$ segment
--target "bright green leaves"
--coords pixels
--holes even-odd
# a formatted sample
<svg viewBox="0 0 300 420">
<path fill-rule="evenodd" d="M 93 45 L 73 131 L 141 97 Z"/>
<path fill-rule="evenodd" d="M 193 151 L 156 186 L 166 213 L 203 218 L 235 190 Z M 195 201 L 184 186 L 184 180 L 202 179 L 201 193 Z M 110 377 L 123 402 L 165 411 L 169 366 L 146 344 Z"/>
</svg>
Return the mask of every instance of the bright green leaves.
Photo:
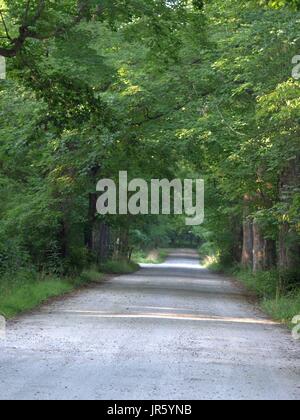
<svg viewBox="0 0 300 420">
<path fill-rule="evenodd" d="M 116 178 L 120 170 L 128 170 L 130 177 L 152 178 L 205 177 L 207 203 L 205 232 L 209 231 L 209 241 L 215 243 L 215 249 L 223 248 L 228 258 L 240 231 L 245 193 L 252 197 L 250 213 L 258 219 L 271 237 L 276 236 L 279 218 L 284 216 L 295 230 L 300 225 L 297 217 L 299 198 L 296 191 L 288 204 L 280 204 L 278 186 L 284 165 L 295 157 L 299 151 L 300 84 L 291 79 L 293 55 L 300 54 L 298 34 L 299 14 L 289 9 L 262 8 L 255 2 L 227 1 L 99 0 L 83 1 L 11 1 L 4 6 L 0 44 L 2 48 L 13 49 L 17 58 L 9 61 L 8 82 L 3 83 L 0 99 L 3 111 L 0 115 L 0 186 L 3 199 L 0 208 L 0 216 L 13 236 L 13 222 L 17 220 L 18 234 L 34 261 L 48 260 L 47 253 L 60 254 L 64 247 L 84 253 L 83 237 L 87 226 L 89 194 L 95 193 L 95 185 L 100 177 Z M 149 245 L 160 237 L 167 238 L 172 229 L 181 232 L 181 220 L 166 221 L 159 218 L 115 219 L 112 224 L 117 228 L 131 227 L 133 240 Z M 22 26 L 26 30 L 17 43 L 11 37 L 17 37 Z M 48 239 L 51 249 L 42 254 Z"/>
<path fill-rule="evenodd" d="M 256 0 L 260 5 L 275 9 L 281 9 L 284 7 L 289 7 L 293 9 L 298 10 L 300 9 L 300 1 L 298 0 Z"/>
</svg>

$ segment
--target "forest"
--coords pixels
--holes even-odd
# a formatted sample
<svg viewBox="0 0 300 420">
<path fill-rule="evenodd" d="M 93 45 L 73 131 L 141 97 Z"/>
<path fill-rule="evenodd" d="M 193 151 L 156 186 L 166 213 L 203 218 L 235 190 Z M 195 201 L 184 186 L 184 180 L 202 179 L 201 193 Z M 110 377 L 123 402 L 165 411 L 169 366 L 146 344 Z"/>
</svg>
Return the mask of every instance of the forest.
<svg viewBox="0 0 300 420">
<path fill-rule="evenodd" d="M 173 247 L 198 247 L 203 261 L 213 270 L 224 271 L 238 277 L 261 297 L 265 308 L 276 318 L 289 321 L 300 312 L 300 41 L 299 33 L 300 0 L 0 0 L 0 54 L 6 63 L 6 75 L 0 81 L 0 312 L 8 317 L 32 305 L 33 297 L 38 302 L 46 297 L 65 292 L 87 280 L 94 280 L 105 271 L 121 272 L 136 269 L 132 256 L 135 252 Z M 118 179 L 119 171 L 127 171 L 131 178 L 153 179 L 200 178 L 205 179 L 205 222 L 200 226 L 186 226 L 181 216 L 146 215 L 100 216 L 96 211 L 96 183 L 103 178 Z"/>
</svg>

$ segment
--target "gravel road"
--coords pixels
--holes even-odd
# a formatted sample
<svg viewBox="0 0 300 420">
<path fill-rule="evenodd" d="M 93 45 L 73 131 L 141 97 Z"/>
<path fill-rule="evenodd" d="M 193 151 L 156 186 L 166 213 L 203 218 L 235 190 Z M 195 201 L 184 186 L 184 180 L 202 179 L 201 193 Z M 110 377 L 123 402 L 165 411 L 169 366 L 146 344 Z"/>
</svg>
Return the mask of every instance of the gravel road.
<svg viewBox="0 0 300 420">
<path fill-rule="evenodd" d="M 114 278 L 53 302 L 32 313 L 24 315 L 8 324 L 6 341 L 0 339 L 0 399 L 53 399 L 237 399 L 300 400 L 300 341 L 295 341 L 286 328 L 273 322 L 255 307 L 243 289 L 228 279 L 211 273 L 199 266 L 197 256 L 193 251 L 177 250 L 172 253 L 165 264 L 145 266 L 136 274 Z"/>
</svg>

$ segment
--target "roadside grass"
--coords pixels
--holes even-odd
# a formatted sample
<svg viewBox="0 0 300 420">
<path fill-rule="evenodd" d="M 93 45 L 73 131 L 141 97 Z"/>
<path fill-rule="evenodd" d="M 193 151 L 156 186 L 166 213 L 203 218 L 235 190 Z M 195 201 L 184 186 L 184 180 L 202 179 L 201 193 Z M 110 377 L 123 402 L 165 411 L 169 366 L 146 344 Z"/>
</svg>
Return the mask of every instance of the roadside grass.
<svg viewBox="0 0 300 420">
<path fill-rule="evenodd" d="M 139 250 L 134 252 L 132 256 L 133 261 L 138 264 L 140 263 L 149 264 L 159 264 L 163 263 L 166 259 L 168 255 L 168 251 L 165 249 L 157 249 L 153 250 Z"/>
<path fill-rule="evenodd" d="M 77 276 L 71 277 L 60 277 L 53 275 L 46 275 L 40 274 L 32 270 L 20 270 L 19 272 L 2 275 L 0 278 L 0 314 L 7 319 L 9 319 L 23 312 L 31 310 L 46 302 L 51 298 L 63 296 L 75 290 L 92 283 L 99 283 L 104 280 L 105 274 L 128 274 L 136 271 L 140 268 L 136 263 L 124 261 L 110 261 L 98 267 L 93 266 L 89 269 L 87 269 Z"/>
<path fill-rule="evenodd" d="M 230 268 L 222 266 L 215 257 L 203 264 L 211 271 L 221 273 L 232 276 L 242 283 L 251 291 L 255 293 L 259 300 L 261 309 L 271 316 L 275 320 L 286 324 L 290 327 L 293 327 L 291 322 L 294 317 L 300 314 L 300 292 L 299 287 L 290 283 L 287 277 L 284 282 L 285 284 L 283 287 L 280 280 L 280 276 L 277 270 L 253 273 L 248 270 L 244 270 L 240 267 Z"/>
<path fill-rule="evenodd" d="M 99 268 L 101 272 L 105 273 L 106 274 L 130 274 L 135 272 L 139 270 L 139 265 L 132 261 L 120 260 L 112 260 L 102 264 L 101 264 Z"/>
<path fill-rule="evenodd" d="M 300 314 L 300 291 L 292 293 L 288 294 L 290 295 L 280 297 L 276 299 L 270 299 L 262 301 L 262 308 L 276 320 L 283 322 L 287 324 L 293 329 L 294 325 L 291 322 L 294 317 Z"/>
<path fill-rule="evenodd" d="M 277 295 L 278 285 L 278 275 L 276 271 L 270 271 L 253 273 L 250 271 L 237 269 L 230 272 L 245 285 L 250 290 L 256 293 L 259 298 L 265 300 L 275 299 Z"/>
<path fill-rule="evenodd" d="M 0 285 L 0 314 L 8 319 L 13 317 L 22 312 L 31 310 L 45 302 L 51 298 L 60 296 L 69 293 L 75 289 L 81 281 L 77 280 L 74 282 L 69 279 L 62 279 L 55 277 L 40 277 L 35 273 L 30 273 L 22 272 L 14 275 L 15 277 L 10 282 L 2 278 Z"/>
<path fill-rule="evenodd" d="M 80 277 L 83 281 L 84 282 L 88 283 L 91 282 L 99 283 L 103 281 L 104 279 L 104 273 L 98 271 L 97 267 L 90 267 L 92 268 L 83 271 Z"/>
</svg>

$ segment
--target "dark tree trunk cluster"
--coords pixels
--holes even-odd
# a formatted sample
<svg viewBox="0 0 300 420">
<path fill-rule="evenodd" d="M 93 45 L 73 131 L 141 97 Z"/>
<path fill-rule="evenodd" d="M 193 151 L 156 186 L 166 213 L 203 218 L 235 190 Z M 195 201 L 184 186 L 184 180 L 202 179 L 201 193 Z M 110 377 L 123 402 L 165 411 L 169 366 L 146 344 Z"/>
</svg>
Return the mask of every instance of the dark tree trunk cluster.
<svg viewBox="0 0 300 420">
<path fill-rule="evenodd" d="M 299 270 L 300 262 L 300 244 L 299 237 L 289 219 L 283 220 L 279 226 L 278 237 L 277 241 L 270 239 L 266 237 L 262 228 L 258 221 L 251 218 L 251 210 L 250 210 L 252 198 L 245 194 L 244 200 L 243 237 L 242 266 L 247 269 L 251 269 L 255 272 L 274 268 L 278 268 L 282 271 Z M 279 193 L 280 200 L 286 213 L 292 202 L 292 198 L 295 192 L 300 192 L 300 157 L 298 156 L 289 162 L 286 168 L 282 173 L 280 178 Z"/>
<path fill-rule="evenodd" d="M 92 192 L 89 196 L 89 210 L 87 226 L 86 225 L 85 240 L 86 246 L 89 251 L 93 256 L 97 263 L 102 263 L 108 260 L 112 253 L 112 237 L 110 228 L 107 224 L 102 221 L 98 219 L 96 209 L 97 195 Z"/>
<path fill-rule="evenodd" d="M 279 229 L 279 268 L 282 270 L 294 270 L 299 269 L 300 261 L 300 243 L 299 238 L 295 231 L 289 222 L 289 220 L 283 220 Z M 288 208 L 292 200 L 292 198 L 295 193 L 300 192 L 300 155 L 298 155 L 292 160 L 291 160 L 281 176 L 279 188 L 280 200 Z"/>
<path fill-rule="evenodd" d="M 262 230 L 258 222 L 254 220 L 248 218 L 244 220 L 243 227 L 243 243 L 242 262 L 242 266 L 247 269 L 251 269 L 255 272 L 259 271 L 273 269 L 276 265 L 277 258 L 276 255 L 276 242 L 273 240 L 264 237 Z"/>
</svg>

